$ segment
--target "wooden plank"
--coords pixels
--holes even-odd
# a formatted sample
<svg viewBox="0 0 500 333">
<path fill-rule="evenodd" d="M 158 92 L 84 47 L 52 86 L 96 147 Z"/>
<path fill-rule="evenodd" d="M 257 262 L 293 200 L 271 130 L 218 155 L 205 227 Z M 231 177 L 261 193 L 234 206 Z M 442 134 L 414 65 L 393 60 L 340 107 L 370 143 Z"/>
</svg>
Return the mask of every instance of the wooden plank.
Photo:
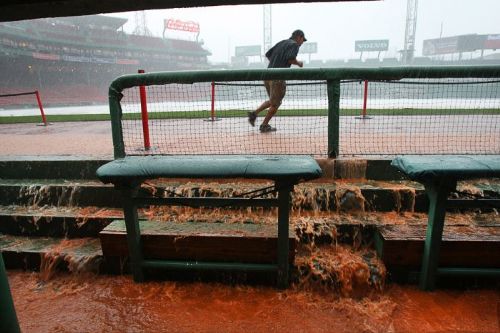
<svg viewBox="0 0 500 333">
<path fill-rule="evenodd" d="M 153 259 L 187 260 L 256 263 L 277 263 L 277 225 L 246 224 L 206 223 L 197 222 L 183 223 L 144 221 L 140 222 L 144 258 Z M 102 249 L 104 256 L 114 257 L 118 256 L 123 257 L 128 256 L 125 225 L 123 220 L 116 220 L 101 231 L 100 236 Z M 292 263 L 295 256 L 296 241 L 293 229 L 289 233 L 289 258 Z"/>
<path fill-rule="evenodd" d="M 500 228 L 494 227 L 452 226 L 445 225 L 440 251 L 439 266 L 444 267 L 449 266 L 485 268 L 500 268 Z M 390 226 L 382 226 L 377 228 L 377 237 L 380 241 L 378 248 L 379 253 L 386 266 L 405 266 L 418 267 L 421 265 L 425 239 L 426 225 L 392 225 Z"/>
</svg>

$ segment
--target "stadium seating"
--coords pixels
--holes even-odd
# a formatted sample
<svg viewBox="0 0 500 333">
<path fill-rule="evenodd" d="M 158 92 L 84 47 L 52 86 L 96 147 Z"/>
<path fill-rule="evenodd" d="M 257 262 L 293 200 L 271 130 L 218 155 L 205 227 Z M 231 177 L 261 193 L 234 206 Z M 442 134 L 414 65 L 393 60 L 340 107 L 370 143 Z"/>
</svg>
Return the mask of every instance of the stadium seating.
<svg viewBox="0 0 500 333">
<path fill-rule="evenodd" d="M 205 51 L 200 44 L 190 41 L 175 39 L 169 39 L 168 41 L 172 49 L 193 52 L 203 52 Z"/>
</svg>

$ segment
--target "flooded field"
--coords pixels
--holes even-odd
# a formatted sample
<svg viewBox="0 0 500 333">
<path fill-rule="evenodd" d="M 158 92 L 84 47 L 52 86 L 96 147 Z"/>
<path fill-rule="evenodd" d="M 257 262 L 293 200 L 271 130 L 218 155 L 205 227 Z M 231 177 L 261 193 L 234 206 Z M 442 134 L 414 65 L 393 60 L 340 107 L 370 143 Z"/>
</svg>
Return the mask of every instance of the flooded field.
<svg viewBox="0 0 500 333">
<path fill-rule="evenodd" d="M 10 270 L 8 275 L 22 332 L 284 332 L 499 332 L 500 294 L 494 290 L 442 290 L 434 292 L 423 292 L 412 286 L 387 285 L 383 291 L 373 291 L 369 294 L 358 298 L 340 297 L 334 293 L 306 291 L 296 286 L 286 291 L 280 291 L 270 287 L 231 286 L 212 283 L 148 282 L 141 284 L 134 283 L 130 276 L 80 276 L 58 275 L 48 281 L 42 280 L 39 274 Z"/>
</svg>

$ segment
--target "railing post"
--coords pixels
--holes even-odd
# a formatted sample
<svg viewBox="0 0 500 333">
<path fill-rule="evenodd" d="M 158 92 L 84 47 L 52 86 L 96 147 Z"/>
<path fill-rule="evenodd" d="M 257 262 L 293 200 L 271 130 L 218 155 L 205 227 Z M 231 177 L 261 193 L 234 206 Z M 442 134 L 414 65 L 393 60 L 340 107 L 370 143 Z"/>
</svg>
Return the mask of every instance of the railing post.
<svg viewBox="0 0 500 333">
<path fill-rule="evenodd" d="M 215 117 L 215 81 L 211 81 L 211 113 L 209 118 L 204 120 L 207 121 L 216 121 L 221 120 Z"/>
<path fill-rule="evenodd" d="M 35 93 L 38 105 L 41 113 L 42 121 L 45 126 L 47 126 L 47 123 L 43 108 L 39 92 L 40 91 L 36 90 Z"/>
<path fill-rule="evenodd" d="M 211 120 L 214 121 L 215 115 L 215 83 L 213 80 L 211 83 Z"/>
<path fill-rule="evenodd" d="M 3 260 L 2 254 L 0 252 L 0 319 L 0 332 L 20 332 L 20 330 L 16 313 L 9 286 L 8 280 Z"/>
<path fill-rule="evenodd" d="M 123 134 L 122 121 L 123 113 L 121 107 L 120 100 L 122 96 L 121 93 L 113 89 L 109 89 L 108 97 L 110 112 L 111 122 L 112 136 L 114 151 L 114 159 L 126 157 L 125 151 L 125 147 L 123 138 Z"/>
<path fill-rule="evenodd" d="M 364 95 L 363 106 L 363 110 L 362 114 L 363 118 L 366 117 L 367 100 L 368 88 L 368 80 L 365 80 L 364 83 Z"/>
<path fill-rule="evenodd" d="M 141 112 L 142 124 L 143 130 L 144 146 L 145 150 L 149 150 L 151 146 L 150 145 L 149 131 L 148 118 L 148 114 L 146 97 L 146 93 L 145 86 L 141 85 L 139 88 L 140 92 Z M 144 73 L 145 71 L 140 69 L 137 73 Z"/>
<path fill-rule="evenodd" d="M 363 107 L 361 116 L 354 117 L 357 119 L 371 119 L 371 117 L 367 116 L 367 107 L 368 89 L 368 80 L 364 80 L 364 86 L 363 103 Z"/>
<path fill-rule="evenodd" d="M 340 80 L 327 80 L 328 109 L 328 157 L 335 158 L 339 155 L 340 119 L 340 107 L 339 103 L 340 97 Z"/>
</svg>

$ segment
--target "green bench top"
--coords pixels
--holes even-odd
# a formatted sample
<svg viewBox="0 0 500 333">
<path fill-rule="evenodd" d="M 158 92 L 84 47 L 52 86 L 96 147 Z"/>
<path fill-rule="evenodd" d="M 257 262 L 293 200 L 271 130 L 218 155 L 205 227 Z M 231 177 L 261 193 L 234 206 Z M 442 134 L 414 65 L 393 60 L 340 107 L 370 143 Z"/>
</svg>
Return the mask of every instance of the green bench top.
<svg viewBox="0 0 500 333">
<path fill-rule="evenodd" d="M 496 155 L 434 155 L 432 156 L 404 156 L 398 157 L 391 162 L 391 165 L 395 167 L 407 175 L 412 180 L 420 182 L 425 182 L 432 181 L 438 178 L 448 178 L 457 180 L 477 178 L 483 178 L 500 177 L 500 156 Z"/>
<path fill-rule="evenodd" d="M 267 156 L 257 155 L 218 155 L 214 156 L 202 155 L 193 155 L 169 156 L 156 155 L 154 156 L 130 156 L 112 161 L 100 167 L 97 171 L 98 178 L 105 183 L 120 183 L 124 181 L 153 179 L 158 178 L 234 178 L 267 179 L 278 181 L 293 181 L 308 180 L 319 178 L 322 174 L 321 168 L 313 158 L 308 156 L 271 155 Z"/>
</svg>

